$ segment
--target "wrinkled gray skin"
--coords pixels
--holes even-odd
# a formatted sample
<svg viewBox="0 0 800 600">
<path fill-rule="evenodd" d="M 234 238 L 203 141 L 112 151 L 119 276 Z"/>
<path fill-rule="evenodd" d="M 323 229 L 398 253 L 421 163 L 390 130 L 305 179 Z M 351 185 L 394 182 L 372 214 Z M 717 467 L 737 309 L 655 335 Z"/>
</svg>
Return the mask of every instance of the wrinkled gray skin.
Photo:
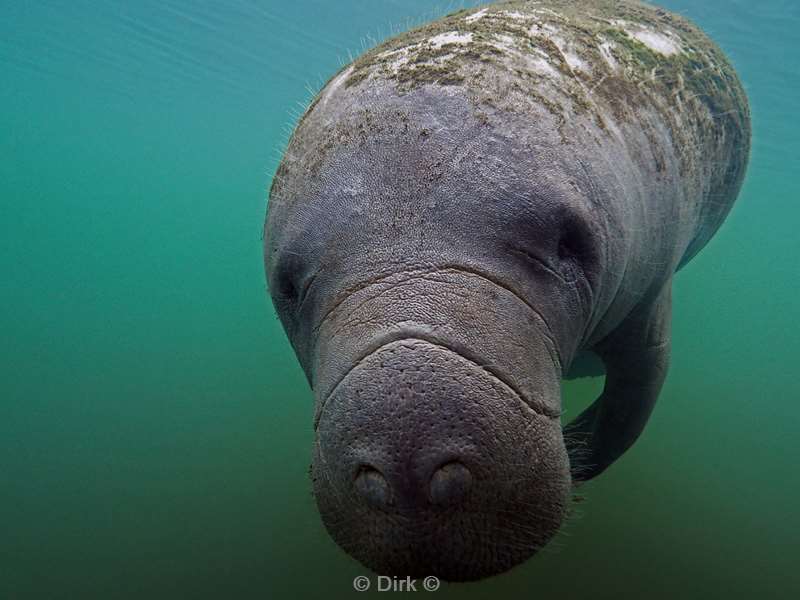
<svg viewBox="0 0 800 600">
<path fill-rule="evenodd" d="M 749 118 L 745 95 L 724 57 L 694 26 L 675 16 L 631 3 L 585 2 L 576 13 L 570 3 L 553 0 L 543 3 L 515 2 L 459 13 L 381 46 L 335 76 L 308 110 L 293 135 L 271 191 L 265 239 L 266 271 L 275 306 L 316 396 L 313 487 L 324 524 L 342 549 L 380 573 L 471 580 L 499 573 L 527 559 L 554 535 L 566 513 L 572 485 L 601 473 L 635 441 L 648 419 L 667 371 L 670 348 L 670 292 L 673 273 L 705 244 L 724 219 L 740 188 L 749 149 Z M 601 398 L 562 431 L 560 384 L 583 350 L 600 356 L 607 375 Z"/>
</svg>

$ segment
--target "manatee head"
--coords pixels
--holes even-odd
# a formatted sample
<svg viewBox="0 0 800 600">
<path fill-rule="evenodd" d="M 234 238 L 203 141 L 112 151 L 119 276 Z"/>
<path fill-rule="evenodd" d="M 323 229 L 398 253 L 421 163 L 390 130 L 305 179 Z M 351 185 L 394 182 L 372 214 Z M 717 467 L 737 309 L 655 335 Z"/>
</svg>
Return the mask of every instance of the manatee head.
<svg viewBox="0 0 800 600">
<path fill-rule="evenodd" d="M 565 515 L 571 487 L 570 469 L 560 423 L 560 381 L 563 365 L 570 360 L 590 312 L 592 278 L 600 251 L 585 211 L 579 176 L 551 150 L 559 144 L 554 126 L 531 127 L 529 116 L 508 114 L 501 120 L 486 117 L 461 86 L 420 86 L 400 92 L 391 84 L 347 88 L 341 75 L 329 84 L 295 130 L 272 187 L 265 236 L 265 259 L 269 286 L 278 314 L 313 389 L 316 401 L 312 477 L 315 497 L 326 529 L 343 549 L 377 573 L 414 576 L 435 575 L 447 580 L 473 580 L 502 572 L 530 557 L 556 533 Z"/>
</svg>

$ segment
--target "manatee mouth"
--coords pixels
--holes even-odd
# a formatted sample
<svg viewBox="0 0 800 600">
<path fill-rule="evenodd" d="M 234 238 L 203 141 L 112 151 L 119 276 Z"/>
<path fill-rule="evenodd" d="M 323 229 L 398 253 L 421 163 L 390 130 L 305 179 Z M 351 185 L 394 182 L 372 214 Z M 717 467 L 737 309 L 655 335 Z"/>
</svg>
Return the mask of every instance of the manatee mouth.
<svg viewBox="0 0 800 600">
<path fill-rule="evenodd" d="M 377 573 L 416 576 L 433 575 L 452 581 L 477 579 L 505 571 L 530 557 L 554 535 L 562 520 L 570 487 L 569 470 L 558 417 L 536 409 L 509 383 L 510 379 L 436 341 L 408 336 L 375 345 L 344 375 L 319 407 L 312 474 L 315 495 L 326 529 L 343 549 Z"/>
</svg>

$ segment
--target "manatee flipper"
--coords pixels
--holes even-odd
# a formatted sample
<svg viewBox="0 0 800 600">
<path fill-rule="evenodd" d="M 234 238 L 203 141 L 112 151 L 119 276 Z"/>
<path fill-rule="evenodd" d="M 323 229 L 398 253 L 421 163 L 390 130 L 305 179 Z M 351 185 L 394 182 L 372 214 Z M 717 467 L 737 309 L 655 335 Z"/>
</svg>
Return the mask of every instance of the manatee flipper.
<svg viewBox="0 0 800 600">
<path fill-rule="evenodd" d="M 594 348 L 605 364 L 607 373 L 603 391 L 599 398 L 564 429 L 564 436 L 570 458 L 573 481 L 577 482 L 589 480 L 604 471 L 634 443 L 642 431 L 652 411 L 668 369 L 670 351 L 671 281 L 668 281 L 654 299 L 638 306 L 621 325 Z"/>
</svg>

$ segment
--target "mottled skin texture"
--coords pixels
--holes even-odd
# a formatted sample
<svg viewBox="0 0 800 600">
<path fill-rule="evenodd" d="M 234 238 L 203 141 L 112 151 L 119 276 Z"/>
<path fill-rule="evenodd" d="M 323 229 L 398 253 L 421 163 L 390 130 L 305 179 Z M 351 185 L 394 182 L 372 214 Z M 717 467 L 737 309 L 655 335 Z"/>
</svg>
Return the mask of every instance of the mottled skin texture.
<svg viewBox="0 0 800 600">
<path fill-rule="evenodd" d="M 455 14 L 384 43 L 338 73 L 314 101 L 294 133 L 272 186 L 265 236 L 266 270 L 275 306 L 316 395 L 313 485 L 324 524 L 343 548 L 376 572 L 466 580 L 499 573 L 525 560 L 550 539 L 564 518 L 572 485 L 601 473 L 637 439 L 650 414 L 669 365 L 671 278 L 713 235 L 730 209 L 742 181 L 749 150 L 749 111 L 744 93 L 726 58 L 695 26 L 673 14 L 633 2 L 504 2 Z M 600 355 L 607 374 L 601 398 L 562 431 L 560 382 L 584 350 Z"/>
</svg>

